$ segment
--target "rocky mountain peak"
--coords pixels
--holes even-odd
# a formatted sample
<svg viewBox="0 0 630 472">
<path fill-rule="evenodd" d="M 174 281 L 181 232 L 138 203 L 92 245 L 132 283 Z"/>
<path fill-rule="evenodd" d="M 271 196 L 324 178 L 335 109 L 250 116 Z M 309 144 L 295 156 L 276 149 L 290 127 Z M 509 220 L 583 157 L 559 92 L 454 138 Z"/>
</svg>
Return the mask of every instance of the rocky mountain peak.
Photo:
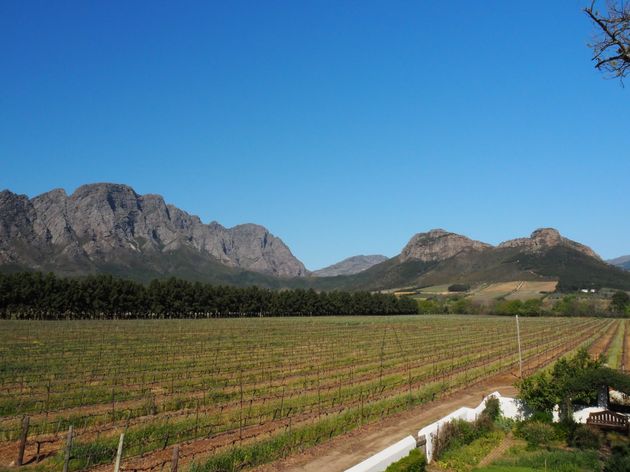
<svg viewBox="0 0 630 472">
<path fill-rule="evenodd" d="M 525 252 L 536 253 L 543 252 L 554 247 L 561 246 L 569 247 L 591 257 L 599 259 L 601 258 L 589 247 L 571 240 L 562 236 L 559 231 L 553 228 L 539 228 L 532 232 L 530 238 L 519 238 L 503 242 L 497 247 L 502 248 L 522 248 Z"/>
<path fill-rule="evenodd" d="M 5 191 L 0 194 L 0 262 L 6 261 L 32 268 L 39 268 L 48 264 L 92 267 L 104 264 L 111 266 L 126 265 L 130 259 L 144 259 L 149 265 L 161 267 L 163 255 L 191 251 L 197 253 L 202 260 L 213 259 L 227 266 L 281 276 L 301 276 L 307 273 L 302 263 L 293 256 L 285 244 L 262 226 L 249 224 L 227 229 L 215 222 L 207 226 L 197 217 L 166 203 L 159 194 L 138 195 L 129 185 L 108 183 L 82 185 L 69 196 L 61 189 L 51 190 L 32 199 Z M 31 247 L 28 254 L 41 254 L 40 259 L 34 260 L 20 252 L 20 241 L 28 240 Z"/>
<path fill-rule="evenodd" d="M 419 260 L 425 262 L 431 262 L 444 260 L 454 256 L 465 250 L 483 250 L 492 246 L 482 242 L 473 240 L 467 237 L 440 229 L 433 229 L 427 232 L 415 234 L 403 249 L 400 256 L 401 261 L 414 260 Z"/>
</svg>

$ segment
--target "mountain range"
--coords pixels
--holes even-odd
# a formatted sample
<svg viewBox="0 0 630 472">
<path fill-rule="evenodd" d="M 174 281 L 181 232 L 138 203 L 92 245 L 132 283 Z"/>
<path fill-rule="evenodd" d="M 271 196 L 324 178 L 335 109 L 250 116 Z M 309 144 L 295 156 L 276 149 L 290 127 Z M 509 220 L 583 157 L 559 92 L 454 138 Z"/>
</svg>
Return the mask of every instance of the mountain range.
<svg viewBox="0 0 630 472">
<path fill-rule="evenodd" d="M 130 186 L 114 184 L 93 184 L 79 187 L 71 196 L 59 188 L 30 199 L 23 195 L 17 195 L 7 190 L 0 192 L 0 266 L 11 269 L 34 269 L 70 275 L 104 272 L 144 279 L 169 275 L 217 281 L 249 278 L 243 272 L 277 277 L 301 277 L 307 273 L 304 266 L 281 240 L 260 225 L 246 224 L 227 229 L 215 221 L 205 225 L 199 218 L 168 204 L 158 195 L 138 195 Z"/>
<path fill-rule="evenodd" d="M 630 255 L 625 255 L 627 256 L 623 256 L 613 259 L 607 261 L 608 263 L 616 266 L 626 270 L 630 270 Z"/>
<path fill-rule="evenodd" d="M 0 270 L 4 272 L 27 270 L 51 271 L 67 276 L 106 273 L 142 281 L 173 276 L 219 284 L 252 285 L 274 288 L 313 288 L 317 290 L 377 290 L 427 286 L 446 283 L 473 283 L 525 280 L 559 280 L 559 288 L 568 290 L 596 286 L 630 289 L 630 273 L 605 262 L 589 247 L 562 237 L 557 230 L 550 228 L 537 229 L 529 237 L 510 240 L 494 246 L 440 229 L 415 234 L 397 256 L 388 259 L 383 256 L 355 256 L 311 274 L 282 241 L 260 225 L 245 224 L 227 228 L 216 222 L 205 224 L 199 218 L 165 202 L 160 195 L 140 195 L 127 185 L 103 183 L 82 186 L 69 196 L 64 190 L 57 189 L 32 198 L 5 190 L 0 193 Z"/>
</svg>

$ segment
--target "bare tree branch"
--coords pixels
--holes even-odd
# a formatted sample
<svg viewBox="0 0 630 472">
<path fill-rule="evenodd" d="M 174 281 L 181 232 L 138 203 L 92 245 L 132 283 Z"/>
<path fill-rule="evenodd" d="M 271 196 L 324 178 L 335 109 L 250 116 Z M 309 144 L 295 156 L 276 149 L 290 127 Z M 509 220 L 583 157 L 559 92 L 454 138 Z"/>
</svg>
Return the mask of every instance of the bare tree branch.
<svg viewBox="0 0 630 472">
<path fill-rule="evenodd" d="M 630 2 L 626 0 L 608 0 L 606 12 L 601 14 L 596 8 L 597 0 L 593 0 L 590 7 L 585 7 L 584 11 L 597 27 L 597 33 L 593 42 L 589 45 L 593 50 L 594 54 L 592 58 L 596 68 L 613 78 L 619 78 L 623 84 L 623 79 L 630 71 Z"/>
</svg>

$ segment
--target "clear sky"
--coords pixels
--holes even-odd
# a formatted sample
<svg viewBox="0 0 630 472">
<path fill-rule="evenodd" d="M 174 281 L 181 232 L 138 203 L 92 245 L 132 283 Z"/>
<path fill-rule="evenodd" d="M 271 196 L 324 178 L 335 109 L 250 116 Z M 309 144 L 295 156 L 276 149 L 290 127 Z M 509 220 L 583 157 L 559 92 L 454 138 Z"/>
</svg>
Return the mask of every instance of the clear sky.
<svg viewBox="0 0 630 472">
<path fill-rule="evenodd" d="M 493 1 L 225 1 L 175 2 L 149 1 L 65 2 L 0 0 L 0 187 L 33 196 L 59 186 L 70 192 L 83 183 L 107 181 L 130 184 L 139 193 L 157 193 L 186 211 L 229 226 L 245 222 L 260 223 L 282 238 L 310 270 L 356 254 L 396 255 L 414 233 L 440 227 L 492 243 L 528 234 L 537 227 L 552 226 L 571 238 L 589 245 L 606 258 L 630 253 L 630 90 L 602 77 L 593 67 L 587 45 L 594 30 L 581 9 L 587 0 Z"/>
</svg>

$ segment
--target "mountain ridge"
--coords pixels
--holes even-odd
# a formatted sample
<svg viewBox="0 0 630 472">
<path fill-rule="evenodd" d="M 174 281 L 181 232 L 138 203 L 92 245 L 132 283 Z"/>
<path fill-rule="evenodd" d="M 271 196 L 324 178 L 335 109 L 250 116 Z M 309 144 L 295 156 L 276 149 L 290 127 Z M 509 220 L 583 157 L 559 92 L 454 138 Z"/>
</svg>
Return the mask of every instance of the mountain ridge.
<svg viewBox="0 0 630 472">
<path fill-rule="evenodd" d="M 627 256 L 622 256 L 612 259 L 605 261 L 612 265 L 619 267 L 626 270 L 630 270 L 630 255 L 625 255 Z"/>
<path fill-rule="evenodd" d="M 196 251 L 204 262 L 217 262 L 226 266 L 281 277 L 301 277 L 308 273 L 304 266 L 281 240 L 258 224 L 242 224 L 227 229 L 215 221 L 205 225 L 200 218 L 165 202 L 162 196 L 154 194 L 139 195 L 129 186 L 119 184 L 99 183 L 83 185 L 69 195 L 62 189 L 55 189 L 32 198 L 5 190 L 0 193 L 0 264 L 24 265 L 33 268 L 62 265 L 75 268 L 79 272 L 94 270 L 105 264 L 124 265 L 128 256 L 152 259 L 159 266 L 159 255 L 178 252 L 183 249 Z M 22 242 L 26 242 L 29 250 L 22 248 Z"/>
<path fill-rule="evenodd" d="M 630 289 L 630 274 L 605 262 L 589 247 L 564 237 L 554 228 L 539 228 L 526 237 L 507 240 L 495 246 L 441 229 L 415 234 L 395 257 L 358 263 L 352 258 L 333 265 L 333 271 L 322 273 L 326 268 L 310 273 L 283 242 L 262 226 L 249 223 L 227 228 L 215 221 L 206 224 L 198 217 L 167 203 L 157 194 L 139 195 L 128 185 L 102 183 L 82 185 L 69 195 L 62 189 L 54 189 L 32 198 L 5 190 L 0 193 L 0 271 L 34 270 L 55 272 L 61 275 L 77 276 L 104 273 L 143 281 L 173 276 L 218 284 L 253 285 L 270 288 L 299 288 L 321 290 L 385 290 L 451 283 L 478 283 L 523 280 L 557 280 L 560 288 L 568 290 L 596 286 Z M 338 270 L 335 266 L 345 262 L 347 267 Z"/>
<path fill-rule="evenodd" d="M 469 238 L 442 230 L 433 230 L 415 235 L 399 255 L 352 276 L 336 277 L 335 287 L 352 290 L 361 288 L 370 290 L 401 289 L 455 283 L 475 284 L 492 282 L 557 280 L 559 289 L 569 291 L 581 288 L 606 287 L 630 290 L 630 274 L 605 263 L 592 249 L 563 237 L 556 229 L 542 228 L 534 231 L 528 238 L 519 238 L 494 246 L 469 239 Z"/>
<path fill-rule="evenodd" d="M 386 256 L 380 255 L 359 255 L 349 257 L 329 266 L 314 271 L 310 274 L 317 277 L 327 277 L 343 275 L 352 275 L 366 270 L 376 264 L 383 262 L 388 259 Z"/>
</svg>

